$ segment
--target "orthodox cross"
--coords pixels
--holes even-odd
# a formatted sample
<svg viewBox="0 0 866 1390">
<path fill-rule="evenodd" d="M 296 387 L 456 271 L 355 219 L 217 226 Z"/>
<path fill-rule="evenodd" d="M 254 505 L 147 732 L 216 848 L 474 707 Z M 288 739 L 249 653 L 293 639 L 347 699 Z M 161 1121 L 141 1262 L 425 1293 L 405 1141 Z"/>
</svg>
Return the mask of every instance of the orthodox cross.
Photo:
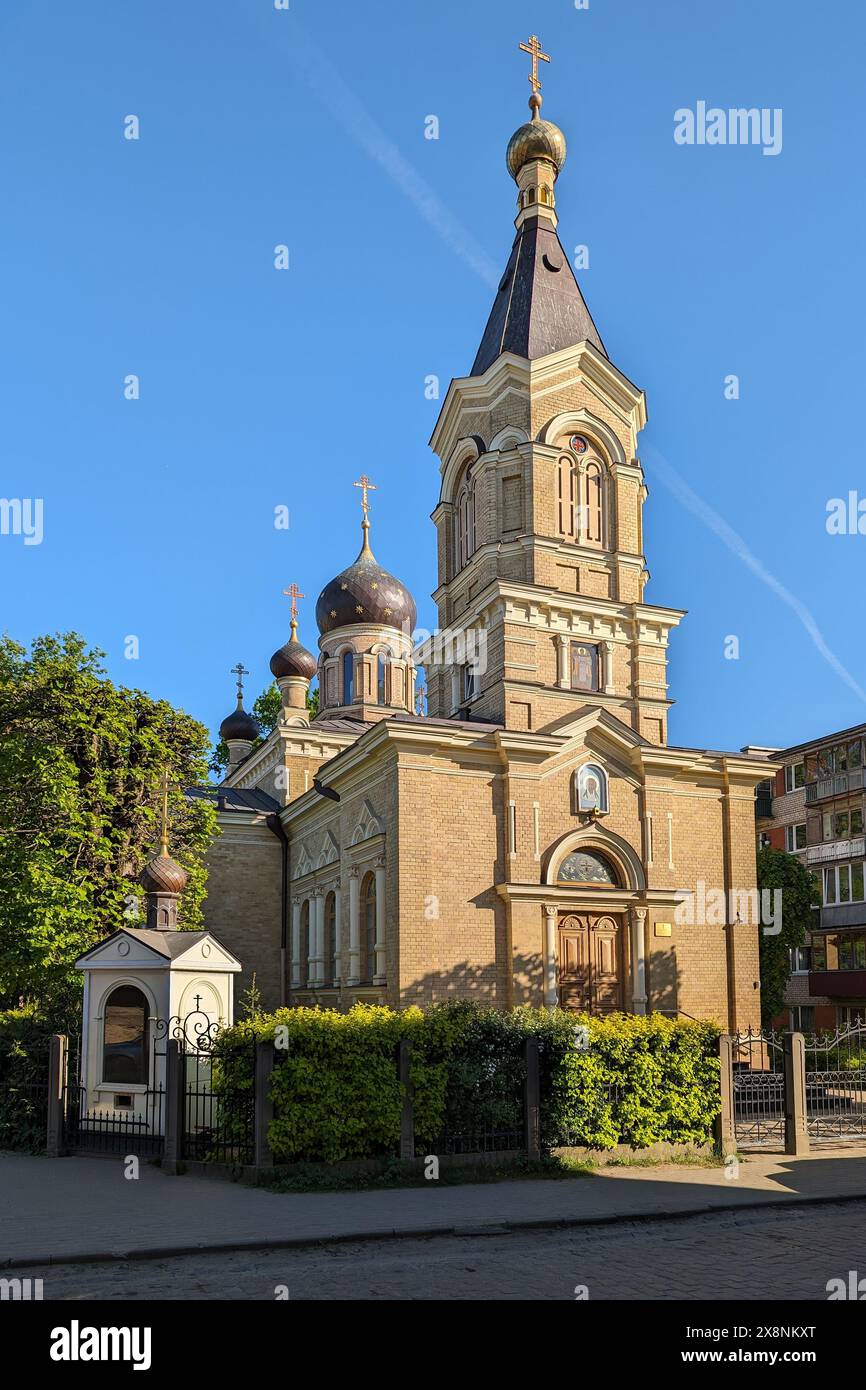
<svg viewBox="0 0 866 1390">
<path fill-rule="evenodd" d="M 243 694 L 243 677 L 249 673 L 240 660 L 235 667 L 231 668 L 231 673 L 236 675 L 237 679 L 237 689 L 239 705 L 242 704 Z"/>
<path fill-rule="evenodd" d="M 168 858 L 168 804 L 169 782 L 167 769 L 163 774 L 161 780 L 161 810 L 160 833 L 160 855 Z"/>
<path fill-rule="evenodd" d="M 533 34 L 527 43 L 519 44 L 520 50 L 530 55 L 532 60 L 532 69 L 529 79 L 532 85 L 533 94 L 539 92 L 542 85 L 538 76 L 538 61 L 550 62 L 550 56 L 543 53 L 539 37 Z"/>
<path fill-rule="evenodd" d="M 362 510 L 366 519 L 369 508 L 367 493 L 371 490 L 377 490 L 377 487 L 371 481 L 366 474 L 362 474 L 360 479 L 352 484 L 362 489 Z"/>
<path fill-rule="evenodd" d="M 196 1011 L 200 1011 L 201 1005 L 201 996 L 198 992 L 194 997 L 194 1002 Z"/>
<path fill-rule="evenodd" d="M 298 625 L 297 621 L 298 613 L 297 599 L 307 597 L 301 592 L 296 584 L 292 583 L 289 588 L 282 591 L 284 596 L 290 597 L 291 603 L 291 627 L 293 638 Z"/>
</svg>

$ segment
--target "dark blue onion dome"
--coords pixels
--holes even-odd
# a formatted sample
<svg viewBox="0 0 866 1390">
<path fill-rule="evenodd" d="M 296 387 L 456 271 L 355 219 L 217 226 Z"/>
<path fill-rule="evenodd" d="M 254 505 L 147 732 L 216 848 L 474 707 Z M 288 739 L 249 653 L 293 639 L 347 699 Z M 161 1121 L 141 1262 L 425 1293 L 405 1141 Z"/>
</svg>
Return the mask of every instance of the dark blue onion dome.
<svg viewBox="0 0 866 1390">
<path fill-rule="evenodd" d="M 220 738 L 226 741 L 247 741 L 252 742 L 260 736 L 260 727 L 255 718 L 243 710 L 242 699 L 239 695 L 236 709 L 222 721 L 219 730 Z"/>
<path fill-rule="evenodd" d="M 322 635 L 341 627 L 353 624 L 385 625 L 411 632 L 416 626 L 417 610 L 412 596 L 401 582 L 378 564 L 369 546 L 368 537 L 369 523 L 365 515 L 363 522 L 363 545 L 355 562 L 328 583 L 319 596 L 316 606 L 316 621 Z"/>
<path fill-rule="evenodd" d="M 270 660 L 270 670 L 275 678 L 295 676 L 310 680 L 317 674 L 317 660 L 297 639 L 297 621 L 293 618 L 291 622 L 291 639 L 273 654 Z"/>
</svg>

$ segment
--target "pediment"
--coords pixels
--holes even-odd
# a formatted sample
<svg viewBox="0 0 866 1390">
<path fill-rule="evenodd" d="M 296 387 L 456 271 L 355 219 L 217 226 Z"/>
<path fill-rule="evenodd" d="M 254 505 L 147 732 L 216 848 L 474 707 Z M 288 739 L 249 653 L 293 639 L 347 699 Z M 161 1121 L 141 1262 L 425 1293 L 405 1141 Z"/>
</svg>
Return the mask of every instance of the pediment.
<svg viewBox="0 0 866 1390">
<path fill-rule="evenodd" d="M 323 835 L 316 866 L 321 868 L 339 861 L 340 857 L 340 850 L 338 842 L 332 831 L 328 828 Z"/>
<path fill-rule="evenodd" d="M 120 929 L 94 946 L 75 961 L 75 968 L 90 968 L 96 966 L 115 966 L 119 968 L 126 968 L 134 966 L 148 968 L 165 968 L 169 962 L 167 954 L 156 949 L 143 940 L 135 930 Z"/>
</svg>

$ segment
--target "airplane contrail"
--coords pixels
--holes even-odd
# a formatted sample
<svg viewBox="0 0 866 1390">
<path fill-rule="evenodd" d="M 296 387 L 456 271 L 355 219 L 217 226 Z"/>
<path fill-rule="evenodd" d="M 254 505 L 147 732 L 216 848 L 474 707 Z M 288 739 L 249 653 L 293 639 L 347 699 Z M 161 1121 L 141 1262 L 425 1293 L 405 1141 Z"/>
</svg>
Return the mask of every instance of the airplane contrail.
<svg viewBox="0 0 866 1390">
<path fill-rule="evenodd" d="M 737 557 L 765 585 L 796 614 L 821 655 L 839 677 L 866 703 L 866 692 L 827 644 L 810 609 L 771 573 L 764 566 L 753 553 L 746 542 L 718 512 L 696 494 L 687 482 L 657 450 L 651 446 L 641 451 L 642 457 L 651 459 L 653 472 L 684 506 L 702 521 Z"/>
</svg>

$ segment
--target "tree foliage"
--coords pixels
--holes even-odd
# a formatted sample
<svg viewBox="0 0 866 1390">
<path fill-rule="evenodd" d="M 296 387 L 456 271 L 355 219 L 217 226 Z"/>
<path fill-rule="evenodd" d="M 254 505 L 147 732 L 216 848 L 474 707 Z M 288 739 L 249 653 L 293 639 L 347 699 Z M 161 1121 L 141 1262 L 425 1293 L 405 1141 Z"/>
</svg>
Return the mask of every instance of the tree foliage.
<svg viewBox="0 0 866 1390">
<path fill-rule="evenodd" d="M 774 934 L 761 925 L 759 936 L 762 1022 L 767 1027 L 783 1008 L 785 991 L 790 975 L 790 949 L 804 944 L 806 934 L 814 924 L 813 907 L 820 904 L 820 896 L 815 879 L 796 856 L 777 850 L 766 848 L 759 851 L 757 857 L 758 888 L 762 891 L 781 891 L 781 930 Z"/>
<path fill-rule="evenodd" d="M 190 875 L 181 905 L 181 919 L 186 928 L 200 928 L 205 885 L 203 854 L 212 837 L 216 813 L 206 800 L 187 800 L 184 787 L 205 784 L 208 737 L 204 727 L 188 715 L 140 691 L 114 686 L 101 666 L 102 652 L 91 650 L 77 633 L 36 637 L 29 651 L 6 637 L 0 638 L 0 1004 L 39 1000 L 43 1008 L 60 1015 L 80 990 L 80 975 L 72 968 L 76 957 L 126 921 L 144 896 L 136 880 L 145 862 L 158 846 L 161 777 L 168 773 L 172 854 Z"/>
</svg>

